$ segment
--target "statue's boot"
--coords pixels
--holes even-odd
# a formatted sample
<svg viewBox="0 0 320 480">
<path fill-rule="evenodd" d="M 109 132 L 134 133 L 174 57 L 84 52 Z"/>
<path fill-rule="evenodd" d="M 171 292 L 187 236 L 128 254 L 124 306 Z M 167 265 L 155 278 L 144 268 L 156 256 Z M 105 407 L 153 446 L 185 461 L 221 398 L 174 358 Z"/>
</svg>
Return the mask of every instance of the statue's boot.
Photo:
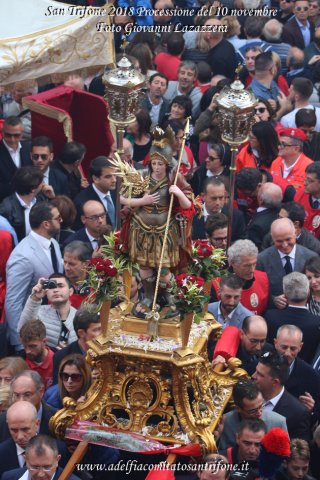
<svg viewBox="0 0 320 480">
<path fill-rule="evenodd" d="M 144 296 L 143 300 L 138 302 L 133 306 L 132 313 L 135 316 L 139 318 L 145 319 L 148 312 L 150 312 L 153 302 L 154 295 L 155 289 L 155 278 L 156 277 L 152 276 L 142 280 L 142 283 L 144 292 Z"/>
</svg>

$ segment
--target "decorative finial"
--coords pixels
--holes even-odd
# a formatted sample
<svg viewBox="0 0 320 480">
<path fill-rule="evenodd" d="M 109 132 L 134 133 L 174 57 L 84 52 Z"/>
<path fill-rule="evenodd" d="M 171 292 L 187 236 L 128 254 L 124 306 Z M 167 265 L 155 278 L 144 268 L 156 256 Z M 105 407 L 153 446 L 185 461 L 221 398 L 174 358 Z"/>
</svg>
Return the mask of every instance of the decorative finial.
<svg viewBox="0 0 320 480">
<path fill-rule="evenodd" d="M 242 69 L 243 69 L 243 66 L 240 62 L 235 70 L 236 76 L 236 80 L 239 80 L 239 76 Z"/>
<path fill-rule="evenodd" d="M 125 51 L 127 47 L 129 44 L 129 43 L 126 38 L 124 38 L 121 44 L 120 48 L 122 49 L 123 53 L 124 56 L 126 52 L 127 51 Z"/>
</svg>

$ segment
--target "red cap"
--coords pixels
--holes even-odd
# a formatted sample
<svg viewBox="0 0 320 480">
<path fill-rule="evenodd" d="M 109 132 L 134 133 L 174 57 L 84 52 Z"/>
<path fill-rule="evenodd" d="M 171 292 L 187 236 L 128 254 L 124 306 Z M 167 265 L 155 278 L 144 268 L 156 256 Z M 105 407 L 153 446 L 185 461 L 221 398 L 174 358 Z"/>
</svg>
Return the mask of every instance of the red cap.
<svg viewBox="0 0 320 480">
<path fill-rule="evenodd" d="M 296 128 L 284 128 L 280 130 L 279 135 L 280 136 L 285 136 L 304 141 L 307 140 L 307 137 L 305 133 L 300 129 Z"/>
</svg>

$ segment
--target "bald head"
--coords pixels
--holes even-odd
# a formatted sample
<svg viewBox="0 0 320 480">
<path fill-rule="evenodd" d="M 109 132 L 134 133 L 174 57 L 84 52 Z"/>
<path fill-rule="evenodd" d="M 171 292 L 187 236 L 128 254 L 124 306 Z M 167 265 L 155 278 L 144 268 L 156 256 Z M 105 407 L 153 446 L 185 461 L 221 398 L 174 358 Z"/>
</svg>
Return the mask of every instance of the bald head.
<svg viewBox="0 0 320 480">
<path fill-rule="evenodd" d="M 253 315 L 245 318 L 240 332 L 240 336 L 241 344 L 244 350 L 250 355 L 255 355 L 261 352 L 266 340 L 267 336 L 267 324 L 264 318 L 258 315 Z"/>
<path fill-rule="evenodd" d="M 271 226 L 271 234 L 275 247 L 281 252 L 285 254 L 290 254 L 296 243 L 296 237 L 295 228 L 293 222 L 288 218 L 282 218 L 274 221 Z"/>
<path fill-rule="evenodd" d="M 29 402 L 25 401 L 17 401 L 8 409 L 6 417 L 9 431 L 13 441 L 23 449 L 25 449 L 30 439 L 37 435 L 38 430 L 39 426 L 39 421 L 37 418 L 37 411 L 34 405 Z"/>
<path fill-rule="evenodd" d="M 283 30 L 283 26 L 279 21 L 275 19 L 270 19 L 272 20 L 267 21 L 263 29 L 263 35 L 266 41 L 271 42 L 276 42 L 280 40 L 281 40 L 282 30 Z"/>
<path fill-rule="evenodd" d="M 105 211 L 103 206 L 102 203 L 99 202 L 94 200 L 89 200 L 83 204 L 83 212 L 84 216 L 99 215 L 104 213 Z"/>
<path fill-rule="evenodd" d="M 276 184 L 269 182 L 265 182 L 267 183 L 262 184 L 261 188 L 260 188 L 257 196 L 258 200 L 259 206 L 267 208 L 280 208 L 283 197 L 281 188 Z"/>
<path fill-rule="evenodd" d="M 17 421 L 26 419 L 31 420 L 37 421 L 37 411 L 34 405 L 29 402 L 25 401 L 18 401 L 11 405 L 8 409 L 6 415 L 8 425 L 12 424 L 13 421 Z"/>
</svg>

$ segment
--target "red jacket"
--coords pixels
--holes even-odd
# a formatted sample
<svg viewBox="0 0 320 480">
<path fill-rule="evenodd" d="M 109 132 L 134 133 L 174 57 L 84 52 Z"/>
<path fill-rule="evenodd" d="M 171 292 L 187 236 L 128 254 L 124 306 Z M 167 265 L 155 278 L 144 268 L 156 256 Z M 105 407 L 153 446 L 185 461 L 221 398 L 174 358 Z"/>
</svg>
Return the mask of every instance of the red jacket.
<svg viewBox="0 0 320 480">
<path fill-rule="evenodd" d="M 305 220 L 303 226 L 314 235 L 318 238 L 320 238 L 320 208 L 316 209 L 311 206 L 310 201 L 310 194 L 306 193 L 301 189 L 295 194 L 294 200 L 303 206 L 306 214 Z"/>
<path fill-rule="evenodd" d="M 303 188 L 306 176 L 305 171 L 307 166 L 314 161 L 308 157 L 302 153 L 301 153 L 298 160 L 289 174 L 286 178 L 283 177 L 284 165 L 284 159 L 281 157 L 277 157 L 273 162 L 270 169 L 270 173 L 275 177 L 285 178 L 284 179 L 287 185 L 291 185 L 297 190 Z"/>
<path fill-rule="evenodd" d="M 252 284 L 249 288 L 242 290 L 241 303 L 243 306 L 257 315 L 263 315 L 267 308 L 269 293 L 269 283 L 268 278 L 266 273 L 255 269 L 254 274 L 254 280 Z M 217 298 L 220 298 L 219 291 L 219 287 L 221 278 L 220 277 L 213 280 L 212 284 L 216 292 Z"/>
</svg>

